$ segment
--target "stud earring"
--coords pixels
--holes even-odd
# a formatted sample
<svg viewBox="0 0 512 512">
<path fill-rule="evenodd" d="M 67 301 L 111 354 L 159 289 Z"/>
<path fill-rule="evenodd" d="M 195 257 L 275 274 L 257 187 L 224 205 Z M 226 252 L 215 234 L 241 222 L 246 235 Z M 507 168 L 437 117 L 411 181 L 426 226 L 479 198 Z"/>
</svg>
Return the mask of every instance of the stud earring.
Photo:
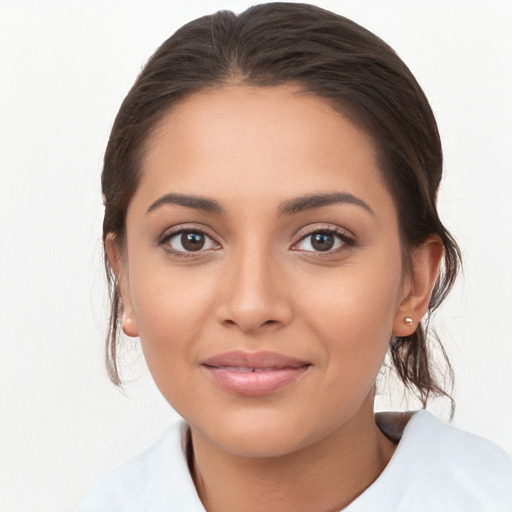
<svg viewBox="0 0 512 512">
<path fill-rule="evenodd" d="M 412 318 L 410 317 L 405 317 L 404 320 L 405 324 L 410 325 L 408 326 L 413 325 L 414 322 Z"/>
</svg>

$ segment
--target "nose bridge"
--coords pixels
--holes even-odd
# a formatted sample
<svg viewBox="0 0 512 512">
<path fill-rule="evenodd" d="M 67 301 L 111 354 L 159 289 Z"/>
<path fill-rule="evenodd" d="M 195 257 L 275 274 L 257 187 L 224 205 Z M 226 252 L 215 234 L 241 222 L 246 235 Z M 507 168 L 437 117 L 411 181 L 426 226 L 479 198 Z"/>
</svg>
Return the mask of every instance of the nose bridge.
<svg viewBox="0 0 512 512">
<path fill-rule="evenodd" d="M 227 263 L 222 287 L 223 291 L 217 313 L 220 321 L 225 324 L 236 325 L 245 332 L 250 332 L 265 327 L 287 324 L 291 316 L 291 307 L 287 300 L 282 284 L 282 271 L 279 259 L 270 246 L 258 240 L 249 238 L 234 248 Z"/>
</svg>

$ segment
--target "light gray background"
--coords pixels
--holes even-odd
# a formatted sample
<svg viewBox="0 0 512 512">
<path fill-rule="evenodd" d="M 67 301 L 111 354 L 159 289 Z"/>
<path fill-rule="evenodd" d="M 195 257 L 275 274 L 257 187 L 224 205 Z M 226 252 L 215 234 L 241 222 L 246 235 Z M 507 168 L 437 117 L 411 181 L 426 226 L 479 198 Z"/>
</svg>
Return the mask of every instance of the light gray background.
<svg viewBox="0 0 512 512">
<path fill-rule="evenodd" d="M 244 0 L 112 2 L 0 1 L 0 418 L 0 510 L 9 512 L 70 511 L 99 476 L 143 449 L 177 418 L 151 383 L 134 341 L 128 341 L 128 383 L 123 394 L 108 382 L 103 363 L 103 340 L 106 328 L 107 305 L 100 247 L 102 212 L 99 179 L 104 148 L 116 110 L 145 60 L 160 43 L 186 21 L 224 7 L 240 11 L 252 3 Z M 430 99 L 437 116 L 445 148 L 447 174 L 441 194 L 441 209 L 446 223 L 460 243 L 465 255 L 466 272 L 436 320 L 457 375 L 455 425 L 486 436 L 512 452 L 512 336 L 509 331 L 512 308 L 512 69 L 512 2 L 508 0 L 326 1 L 313 2 L 357 20 L 391 44 L 411 67 Z M 405 407 L 398 396 L 379 398 L 378 408 Z M 446 403 L 432 409 L 446 418 Z"/>
</svg>

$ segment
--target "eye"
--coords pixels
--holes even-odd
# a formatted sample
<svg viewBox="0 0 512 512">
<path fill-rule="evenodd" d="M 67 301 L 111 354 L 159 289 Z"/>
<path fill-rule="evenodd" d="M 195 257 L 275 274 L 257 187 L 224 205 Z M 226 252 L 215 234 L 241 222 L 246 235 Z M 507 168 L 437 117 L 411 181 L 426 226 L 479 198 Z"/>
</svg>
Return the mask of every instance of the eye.
<svg viewBox="0 0 512 512">
<path fill-rule="evenodd" d="M 219 244 L 203 232 L 199 230 L 187 229 L 172 233 L 166 236 L 160 243 L 165 246 L 173 252 L 182 253 L 190 253 L 214 249 L 218 248 Z"/>
<path fill-rule="evenodd" d="M 299 242 L 295 244 L 293 248 L 297 250 L 309 252 L 334 252 L 346 245 L 353 246 L 354 242 L 353 239 L 344 234 L 334 230 L 328 229 L 322 229 L 310 233 L 302 238 Z"/>
</svg>

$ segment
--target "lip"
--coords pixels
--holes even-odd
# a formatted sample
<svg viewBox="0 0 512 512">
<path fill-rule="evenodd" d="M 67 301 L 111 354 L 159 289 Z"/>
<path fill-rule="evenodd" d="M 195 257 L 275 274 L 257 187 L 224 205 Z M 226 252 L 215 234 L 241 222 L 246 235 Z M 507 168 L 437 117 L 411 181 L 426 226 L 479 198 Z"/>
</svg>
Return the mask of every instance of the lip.
<svg viewBox="0 0 512 512">
<path fill-rule="evenodd" d="M 250 353 L 242 351 L 232 351 L 216 355 L 203 361 L 201 366 L 218 386 L 229 392 L 245 396 L 263 396 L 279 390 L 286 386 L 295 382 L 312 366 L 309 362 L 301 360 L 281 354 L 267 351 L 254 353 Z"/>
</svg>

